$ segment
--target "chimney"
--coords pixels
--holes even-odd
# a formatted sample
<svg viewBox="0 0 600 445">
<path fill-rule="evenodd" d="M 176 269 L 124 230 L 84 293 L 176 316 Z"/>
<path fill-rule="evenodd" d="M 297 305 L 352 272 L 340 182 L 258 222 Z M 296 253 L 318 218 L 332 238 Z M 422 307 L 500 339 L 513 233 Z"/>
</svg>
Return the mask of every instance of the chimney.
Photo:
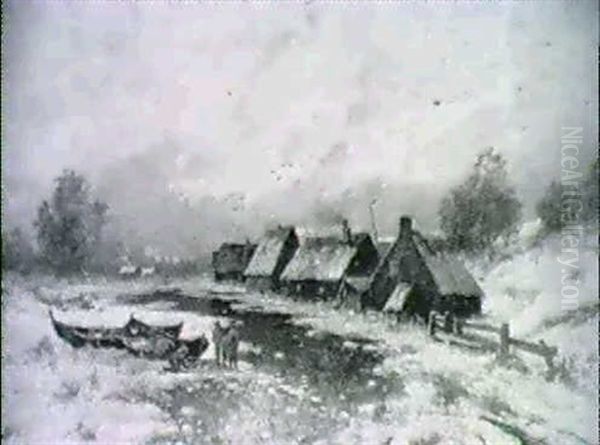
<svg viewBox="0 0 600 445">
<path fill-rule="evenodd" d="M 343 241 L 348 244 L 352 244 L 353 240 L 352 239 L 352 234 L 347 220 L 343 218 L 342 223 L 343 237 Z"/>
<path fill-rule="evenodd" d="M 402 237 L 409 236 L 412 232 L 412 218 L 409 216 L 403 215 L 400 219 L 400 231 L 399 236 Z"/>
</svg>

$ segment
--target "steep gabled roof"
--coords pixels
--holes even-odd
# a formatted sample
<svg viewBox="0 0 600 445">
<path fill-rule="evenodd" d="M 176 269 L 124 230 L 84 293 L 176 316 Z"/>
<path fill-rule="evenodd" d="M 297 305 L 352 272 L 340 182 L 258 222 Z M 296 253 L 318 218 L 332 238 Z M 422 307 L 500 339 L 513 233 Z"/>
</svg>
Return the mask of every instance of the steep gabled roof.
<svg viewBox="0 0 600 445">
<path fill-rule="evenodd" d="M 453 256 L 449 254 L 440 252 L 435 252 L 424 237 L 419 233 L 415 231 L 413 235 L 413 239 L 418 250 L 432 276 L 440 294 L 445 295 L 462 295 L 470 297 L 479 297 L 483 296 L 483 292 L 471 274 L 466 268 L 463 263 Z"/>
<path fill-rule="evenodd" d="M 315 237 L 305 239 L 298 249 L 281 276 L 282 280 L 293 281 L 311 280 L 322 281 L 335 281 L 341 279 L 348 268 L 357 251 L 357 249 L 351 245 L 347 244 L 336 238 L 330 237 Z"/>
<path fill-rule="evenodd" d="M 274 272 L 283 249 L 285 243 L 289 236 L 292 236 L 295 232 L 293 227 L 281 227 L 267 231 L 264 236 L 260 241 L 245 271 L 245 276 L 271 276 Z"/>
</svg>

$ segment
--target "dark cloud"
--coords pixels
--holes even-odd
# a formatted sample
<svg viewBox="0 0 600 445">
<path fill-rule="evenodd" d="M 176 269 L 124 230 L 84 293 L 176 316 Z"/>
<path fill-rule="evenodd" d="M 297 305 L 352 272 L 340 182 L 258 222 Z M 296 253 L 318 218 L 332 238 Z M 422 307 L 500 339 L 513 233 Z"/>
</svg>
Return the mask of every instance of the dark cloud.
<svg viewBox="0 0 600 445">
<path fill-rule="evenodd" d="M 374 207 L 381 233 L 396 233 L 398 214 L 411 212 L 428 231 L 437 228 L 436 209 L 441 196 L 465 176 L 478 151 L 493 144 L 508 159 L 511 177 L 530 214 L 545 185 L 560 172 L 560 126 L 583 125 L 585 142 L 581 163 L 594 159 L 597 133 L 596 98 L 597 7 L 585 2 L 562 5 L 558 3 L 457 4 L 445 9 L 432 4 L 358 8 L 289 5 L 276 8 L 256 8 L 239 4 L 207 8 L 199 4 L 178 5 L 68 2 L 20 2 L 3 2 L 5 29 L 3 51 L 3 214 L 11 224 L 29 227 L 41 199 L 49 194 L 53 179 L 66 166 L 84 172 L 111 207 L 114 225 L 132 242 L 157 244 L 172 253 L 200 254 L 226 238 L 243 240 L 278 222 L 302 224 L 308 227 L 335 226 L 343 216 L 365 231 L 370 228 L 368 205 L 377 198 Z"/>
</svg>

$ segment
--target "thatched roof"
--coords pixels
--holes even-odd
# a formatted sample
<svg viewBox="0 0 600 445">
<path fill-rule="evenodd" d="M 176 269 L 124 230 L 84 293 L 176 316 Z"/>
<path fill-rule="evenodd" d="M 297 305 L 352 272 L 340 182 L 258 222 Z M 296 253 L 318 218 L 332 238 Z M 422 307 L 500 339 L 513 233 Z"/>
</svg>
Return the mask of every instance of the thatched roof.
<svg viewBox="0 0 600 445">
<path fill-rule="evenodd" d="M 274 272 L 283 249 L 285 242 L 294 232 L 294 227 L 281 227 L 267 231 L 264 236 L 260 241 L 244 273 L 247 276 L 271 276 Z"/>
<path fill-rule="evenodd" d="M 320 281 L 336 281 L 341 279 L 348 268 L 357 251 L 355 247 L 345 243 L 336 238 L 328 237 L 306 238 L 296 252 L 294 256 L 285 269 L 282 275 L 282 280 L 293 281 L 313 280 Z"/>
<path fill-rule="evenodd" d="M 414 232 L 413 239 L 418 250 L 432 276 L 440 294 L 443 295 L 463 295 L 469 297 L 483 297 L 483 292 L 471 274 L 460 260 L 448 253 L 436 252 L 432 249 L 425 238 L 417 232 Z"/>
<path fill-rule="evenodd" d="M 397 284 L 390 297 L 386 303 L 383 309 L 384 312 L 400 312 L 402 311 L 407 297 L 411 291 L 413 287 L 411 284 L 402 281 Z"/>
</svg>

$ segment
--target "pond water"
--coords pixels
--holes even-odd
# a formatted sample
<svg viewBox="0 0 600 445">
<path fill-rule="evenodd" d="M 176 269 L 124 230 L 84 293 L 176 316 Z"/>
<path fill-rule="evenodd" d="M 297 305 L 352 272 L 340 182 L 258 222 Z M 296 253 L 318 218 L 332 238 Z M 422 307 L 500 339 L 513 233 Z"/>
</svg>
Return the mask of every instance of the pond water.
<svg viewBox="0 0 600 445">
<path fill-rule="evenodd" d="M 206 316 L 225 317 L 243 322 L 240 332 L 242 341 L 252 346 L 240 351 L 240 361 L 251 364 L 251 378 L 242 379 L 234 372 L 216 370 L 211 357 L 204 357 L 200 367 L 208 370 L 203 377 L 201 372 L 194 384 L 182 385 L 152 400 L 170 413 L 177 422 L 191 422 L 195 427 L 184 429 L 189 433 L 202 434 L 202 438 L 217 436 L 225 427 L 222 422 L 232 411 L 244 406 L 251 406 L 257 395 L 273 394 L 281 408 L 270 414 L 271 422 L 288 422 L 283 429 L 290 434 L 289 438 L 302 436 L 311 441 L 327 435 L 328 431 L 345 422 L 363 405 L 373 406 L 385 399 L 388 393 L 401 389 L 401 382 L 391 382 L 376 375 L 372 370 L 384 359 L 371 340 L 355 337 L 344 337 L 327 333 L 314 333 L 307 327 L 293 324 L 293 315 L 274 312 L 263 312 L 260 308 L 239 306 L 241 299 L 225 299 L 207 295 L 203 298 L 190 297 L 174 290 L 141 295 L 122 296 L 120 301 L 127 304 L 148 305 L 162 302 L 168 303 L 172 310 L 191 312 Z M 311 395 L 300 400 L 297 389 Z M 273 376 L 276 380 L 260 379 L 259 375 Z M 184 440 L 201 440 L 198 435 Z M 293 388 L 291 392 L 281 391 L 283 387 Z"/>
</svg>

